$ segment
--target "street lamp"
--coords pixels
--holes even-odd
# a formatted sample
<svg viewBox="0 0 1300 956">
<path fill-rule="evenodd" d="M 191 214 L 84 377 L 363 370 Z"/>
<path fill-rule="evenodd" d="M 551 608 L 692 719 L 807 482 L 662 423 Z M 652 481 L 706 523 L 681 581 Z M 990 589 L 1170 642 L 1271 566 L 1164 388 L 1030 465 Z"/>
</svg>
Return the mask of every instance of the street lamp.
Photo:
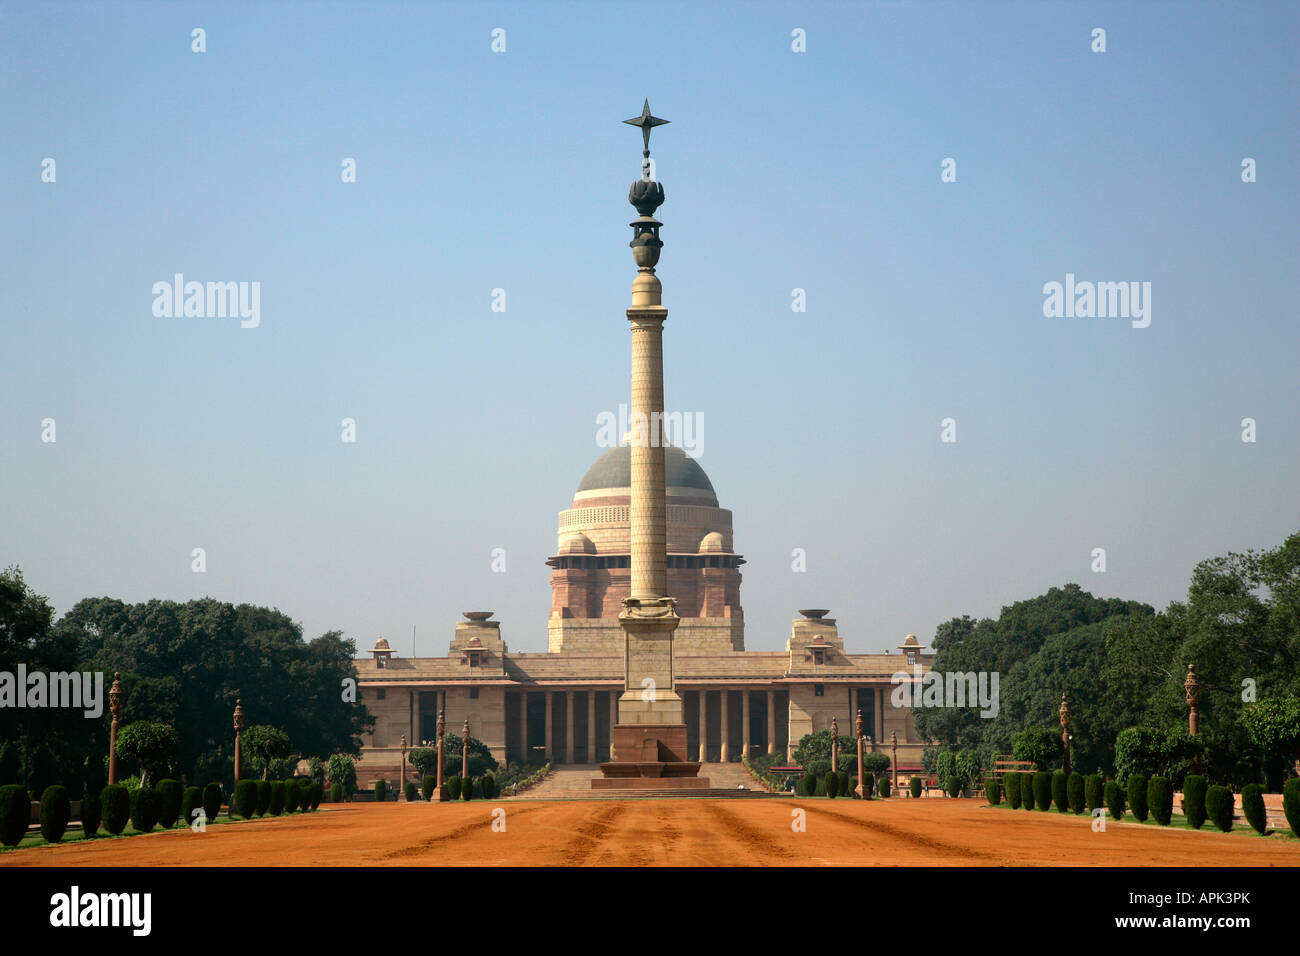
<svg viewBox="0 0 1300 956">
<path fill-rule="evenodd" d="M 236 707 L 233 714 L 233 727 L 235 731 L 234 770 L 234 780 L 236 784 L 241 780 L 242 758 L 241 741 L 242 731 L 245 726 L 245 716 L 242 706 L 242 699 L 237 699 Z"/>
<path fill-rule="evenodd" d="M 120 680 L 120 672 L 114 672 L 114 679 L 109 695 L 111 712 L 113 716 L 110 729 L 109 782 L 110 786 L 118 783 L 118 764 L 116 750 L 116 743 L 119 721 L 123 705 L 123 691 Z"/>
<path fill-rule="evenodd" d="M 1059 718 L 1062 729 L 1062 738 L 1064 754 L 1064 772 L 1068 780 L 1070 773 L 1070 736 L 1069 731 L 1071 714 L 1066 701 L 1066 697 L 1063 691 L 1059 711 Z"/>
<path fill-rule="evenodd" d="M 401 774 L 399 782 L 400 800 L 405 800 L 406 766 L 406 760 L 407 746 L 406 735 L 402 734 L 400 738 L 401 766 Z"/>
<path fill-rule="evenodd" d="M 864 755 L 864 720 L 862 712 L 859 707 L 855 722 L 857 757 L 858 781 L 855 793 L 861 800 L 866 798 L 863 773 Z"/>
</svg>

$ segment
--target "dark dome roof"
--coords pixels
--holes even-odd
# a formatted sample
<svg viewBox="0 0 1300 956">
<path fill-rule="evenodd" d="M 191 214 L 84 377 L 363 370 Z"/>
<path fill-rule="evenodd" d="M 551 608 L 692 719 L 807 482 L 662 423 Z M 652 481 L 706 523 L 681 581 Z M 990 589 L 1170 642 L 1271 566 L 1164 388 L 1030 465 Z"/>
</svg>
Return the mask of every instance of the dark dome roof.
<svg viewBox="0 0 1300 956">
<path fill-rule="evenodd" d="M 607 451 L 588 469 L 578 488 L 578 492 L 610 488 L 631 488 L 631 449 L 629 445 L 621 445 Z M 666 486 L 670 488 L 689 488 L 701 492 L 701 497 L 711 498 L 716 505 L 716 496 L 710 480 L 696 460 L 689 457 L 679 447 L 666 445 L 664 449 Z"/>
</svg>

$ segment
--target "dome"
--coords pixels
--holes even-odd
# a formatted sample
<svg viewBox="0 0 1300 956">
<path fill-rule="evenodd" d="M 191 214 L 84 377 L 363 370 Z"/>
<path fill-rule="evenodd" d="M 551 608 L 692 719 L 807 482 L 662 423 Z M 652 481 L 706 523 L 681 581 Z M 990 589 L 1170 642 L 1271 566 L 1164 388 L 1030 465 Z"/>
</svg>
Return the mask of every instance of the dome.
<svg viewBox="0 0 1300 956">
<path fill-rule="evenodd" d="M 666 445 L 664 449 L 667 495 L 706 498 L 712 506 L 717 506 L 716 494 L 708 477 L 696 460 L 688 457 L 680 447 Z M 628 489 L 630 494 L 631 480 L 631 446 L 625 444 L 608 450 L 588 469 L 577 490 L 577 494 L 604 489 Z"/>
<path fill-rule="evenodd" d="M 558 554 L 597 554 L 596 549 L 593 543 L 586 535 L 578 532 L 562 535 L 560 540 Z"/>
<path fill-rule="evenodd" d="M 699 552 L 715 552 L 720 553 L 725 552 L 724 541 L 723 536 L 718 532 L 714 531 L 707 534 L 702 538 L 699 547 Z"/>
</svg>

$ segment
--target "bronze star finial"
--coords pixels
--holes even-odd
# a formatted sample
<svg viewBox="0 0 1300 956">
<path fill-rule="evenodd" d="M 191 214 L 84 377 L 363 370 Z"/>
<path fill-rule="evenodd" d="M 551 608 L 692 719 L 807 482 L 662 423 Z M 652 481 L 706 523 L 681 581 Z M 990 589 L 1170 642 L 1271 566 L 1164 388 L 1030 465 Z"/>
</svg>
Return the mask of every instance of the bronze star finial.
<svg viewBox="0 0 1300 956">
<path fill-rule="evenodd" d="M 655 117 L 651 114 L 647 98 L 644 103 L 642 115 L 622 121 L 627 124 L 640 127 L 643 133 L 644 155 L 649 156 L 648 142 L 651 129 L 660 125 L 667 125 L 670 121 Z"/>
</svg>

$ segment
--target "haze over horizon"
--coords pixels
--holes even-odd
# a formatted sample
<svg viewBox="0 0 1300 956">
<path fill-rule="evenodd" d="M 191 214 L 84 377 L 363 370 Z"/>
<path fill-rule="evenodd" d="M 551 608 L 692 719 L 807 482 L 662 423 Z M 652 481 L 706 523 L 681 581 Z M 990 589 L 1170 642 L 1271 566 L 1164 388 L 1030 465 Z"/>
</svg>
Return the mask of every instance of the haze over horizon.
<svg viewBox="0 0 1300 956">
<path fill-rule="evenodd" d="M 1295 6 L 1061 7 L 1031 3 L 713 8 L 619 4 L 371 6 L 362 18 L 344 5 L 70 4 L 0 8 L 0 107 L 7 118 L 0 168 L 5 346 L 0 352 L 0 565 L 16 564 L 61 615 L 83 597 L 220 599 L 281 608 L 312 637 L 337 628 L 363 651 L 384 635 L 397 653 L 444 654 L 461 610 L 494 609 L 511 651 L 544 651 L 557 517 L 598 455 L 599 418 L 629 401 L 630 183 L 639 176 L 641 135 L 620 122 L 649 106 L 671 123 L 651 136 L 663 204 L 666 407 L 702 422 L 700 462 L 734 521 L 749 650 L 781 650 L 797 608 L 829 608 L 853 652 L 882 651 L 964 613 L 980 618 L 1064 583 L 1161 608 L 1183 598 L 1196 562 L 1232 551 L 1274 547 L 1299 528 L 1295 252 L 1300 243 Z M 181 273 L 187 280 L 260 283 L 260 319 L 156 317 L 153 286 Z M 1073 282 L 1149 282 L 1149 319 L 1045 317 L 1045 284 Z M 192 28 L 206 30 L 206 53 L 191 52 Z M 207 572 L 192 573 L 192 548 L 204 548 Z M 1106 53 L 1090 50 L 1095 27 L 1106 29 Z M 343 160 L 356 160 L 356 183 L 340 180 Z M 1106 573 L 1093 572 L 1093 548 L 1106 549 Z M 44 158 L 57 161 L 57 181 L 42 182 Z M 1257 181 L 1242 182 L 1243 158 L 1257 163 Z"/>
</svg>

